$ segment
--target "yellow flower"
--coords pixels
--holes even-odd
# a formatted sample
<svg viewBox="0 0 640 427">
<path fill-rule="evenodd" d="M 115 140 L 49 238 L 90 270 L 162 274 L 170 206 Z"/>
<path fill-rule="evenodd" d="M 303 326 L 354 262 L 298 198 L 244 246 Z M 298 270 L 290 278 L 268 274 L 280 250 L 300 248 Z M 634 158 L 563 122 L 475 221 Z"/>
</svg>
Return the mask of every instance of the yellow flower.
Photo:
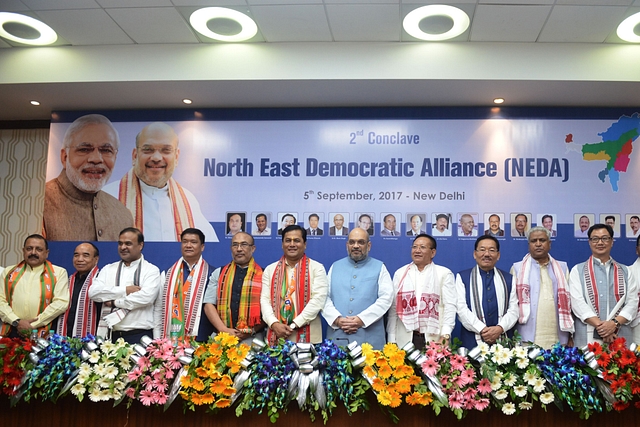
<svg viewBox="0 0 640 427">
<path fill-rule="evenodd" d="M 215 405 L 219 408 L 225 408 L 230 406 L 231 405 L 231 401 L 230 399 L 222 398 L 217 401 Z"/>
<path fill-rule="evenodd" d="M 231 335 L 227 333 L 221 333 L 217 335 L 215 340 L 224 346 L 236 346 L 239 341 L 237 336 Z"/>
<path fill-rule="evenodd" d="M 214 397 L 211 393 L 207 393 L 203 395 L 202 396 L 201 400 L 202 404 L 210 404 L 214 402 Z"/>
<path fill-rule="evenodd" d="M 385 363 L 385 364 L 381 366 L 378 370 L 378 374 L 381 378 L 385 379 L 390 377 L 391 376 L 393 371 L 389 365 Z"/>
<path fill-rule="evenodd" d="M 366 366 L 363 368 L 363 372 L 368 378 L 372 378 L 376 376 L 376 371 L 370 366 Z"/>
<path fill-rule="evenodd" d="M 391 396 L 389 392 L 385 390 L 383 390 L 378 393 L 377 398 L 378 402 L 383 405 L 388 407 L 391 403 Z"/>
<path fill-rule="evenodd" d="M 394 343 L 387 343 L 383 348 L 383 352 L 385 356 L 389 357 L 397 353 L 399 350 L 396 344 Z"/>
<path fill-rule="evenodd" d="M 380 392 L 384 390 L 385 390 L 386 386 L 385 382 L 383 381 L 379 378 L 374 378 L 372 382 L 372 388 L 376 391 Z"/>
<path fill-rule="evenodd" d="M 391 367 L 396 368 L 404 364 L 405 355 L 405 351 L 399 351 L 389 356 L 389 363 Z"/>
</svg>

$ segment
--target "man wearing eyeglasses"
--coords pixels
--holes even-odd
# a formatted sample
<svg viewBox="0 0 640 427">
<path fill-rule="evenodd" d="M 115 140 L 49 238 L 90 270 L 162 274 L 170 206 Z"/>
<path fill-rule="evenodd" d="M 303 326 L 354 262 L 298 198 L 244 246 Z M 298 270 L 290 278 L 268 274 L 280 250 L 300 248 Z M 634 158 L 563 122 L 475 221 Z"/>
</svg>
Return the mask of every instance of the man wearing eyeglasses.
<svg viewBox="0 0 640 427">
<path fill-rule="evenodd" d="M 90 114 L 76 119 L 67 130 L 63 138 L 63 146 L 60 152 L 60 158 L 63 168 L 59 176 L 46 183 L 43 217 L 43 236 L 51 241 L 67 240 L 74 241 L 116 241 L 121 230 L 133 225 L 132 215 L 117 199 L 103 191 L 103 187 L 110 178 L 116 161 L 119 145 L 119 139 L 117 131 L 106 117 L 96 114 Z"/>
<path fill-rule="evenodd" d="M 608 224 L 595 224 L 589 228 L 587 233 L 590 247 L 592 254 L 588 260 L 575 266 L 571 269 L 569 281 L 572 309 L 575 319 L 575 328 L 574 343 L 578 348 L 595 341 L 609 343 L 613 342 L 617 337 L 624 337 L 629 345 L 633 340 L 633 332 L 631 328 L 637 323 L 638 303 L 638 288 L 636 279 L 627 267 L 614 261 L 610 255 L 613 244 L 613 229 Z"/>
<path fill-rule="evenodd" d="M 168 338 L 175 344 L 193 339 L 200 342 L 206 341 L 213 330 L 213 328 L 204 312 L 203 303 L 209 277 L 212 269 L 202 255 L 205 248 L 205 237 L 201 230 L 193 228 L 183 230 L 181 237 L 181 257 L 166 273 L 164 283 L 154 310 L 154 338 Z"/>
<path fill-rule="evenodd" d="M 568 281 L 568 268 L 565 262 L 557 260 L 550 255 L 552 232 L 544 226 L 538 226 L 529 230 L 527 234 L 529 251 L 521 261 L 514 263 L 511 272 L 515 279 L 519 306 L 519 313 L 517 329 L 524 341 L 532 342 L 546 349 L 550 348 L 559 341 L 563 345 L 573 345 L 572 335 L 574 331 L 574 322 L 572 317 Z"/>
<path fill-rule="evenodd" d="M 263 330 L 265 326 L 261 319 L 260 297 L 262 286 L 262 269 L 255 261 L 253 257 L 256 248 L 253 237 L 245 232 L 237 232 L 231 240 L 231 246 L 232 262 L 214 271 L 209 280 L 209 284 L 204 299 L 204 310 L 207 317 L 217 332 L 225 332 L 235 336 L 240 340 L 248 344 L 255 338 L 263 338 Z"/>
<path fill-rule="evenodd" d="M 121 180 L 107 184 L 105 191 L 117 198 L 130 210 L 135 222 L 135 227 L 143 231 L 148 241 L 180 241 L 181 232 L 187 228 L 198 228 L 203 232 L 207 242 L 218 242 L 218 238 L 212 226 L 202 213 L 198 201 L 192 193 L 176 182 L 172 175 L 178 163 L 180 153 L 178 136 L 168 123 L 156 122 L 145 126 L 136 137 L 136 146 L 132 153 L 133 168 L 123 176 Z"/>
<path fill-rule="evenodd" d="M 411 254 L 412 262 L 398 269 L 393 276 L 394 296 L 388 316 L 387 325 L 388 341 L 396 343 L 401 348 L 411 341 L 419 349 L 423 349 L 427 341 L 440 341 L 444 340 L 448 343 L 455 324 L 457 298 L 453 273 L 447 268 L 436 264 L 432 261 L 436 254 L 437 242 L 432 236 L 425 234 L 419 234 L 413 241 L 411 248 Z"/>
<path fill-rule="evenodd" d="M 329 289 L 327 299 L 321 314 L 329 326 L 327 330 L 327 338 L 334 340 L 340 345 L 345 345 L 353 341 L 360 343 L 365 342 L 371 344 L 373 348 L 381 350 L 386 343 L 386 339 L 383 318 L 391 306 L 393 293 L 393 284 L 389 272 L 381 261 L 368 256 L 371 246 L 368 232 L 360 228 L 355 228 L 349 234 L 346 246 L 348 256 L 333 263 L 328 274 Z"/>
<path fill-rule="evenodd" d="M 464 347 L 472 349 L 482 342 L 492 345 L 504 334 L 510 335 L 518 319 L 518 303 L 516 291 L 511 274 L 494 267 L 500 258 L 500 244 L 496 237 L 484 235 L 476 239 L 473 255 L 477 265 L 470 269 L 459 272 L 456 276 L 457 310 L 458 318 L 462 326 L 460 330 L 460 338 Z"/>
</svg>

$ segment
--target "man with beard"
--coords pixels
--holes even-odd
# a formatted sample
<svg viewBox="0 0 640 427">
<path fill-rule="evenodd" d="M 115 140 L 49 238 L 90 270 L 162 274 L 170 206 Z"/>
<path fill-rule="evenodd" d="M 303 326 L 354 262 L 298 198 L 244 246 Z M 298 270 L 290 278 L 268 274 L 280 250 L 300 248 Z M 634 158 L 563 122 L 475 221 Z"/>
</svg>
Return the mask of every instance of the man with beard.
<svg viewBox="0 0 640 427">
<path fill-rule="evenodd" d="M 154 317 L 154 306 L 162 286 L 159 269 L 154 265 L 145 260 L 142 251 L 144 244 L 144 237 L 140 230 L 133 228 L 127 228 L 122 230 L 118 239 L 118 253 L 121 260 L 107 265 L 99 273 L 89 291 L 89 297 L 94 301 L 103 303 L 101 318 L 102 322 L 98 325 L 97 335 L 107 338 L 109 334 L 107 328 L 111 331 L 111 340 L 115 342 L 119 337 L 131 344 L 137 344 L 143 336 L 153 337 L 155 324 Z"/>
<path fill-rule="evenodd" d="M 393 294 L 393 284 L 389 272 L 381 261 L 368 256 L 371 245 L 368 233 L 360 228 L 356 228 L 350 232 L 346 245 L 348 256 L 335 262 L 331 267 L 328 274 L 329 292 L 323 309 L 322 315 L 329 326 L 327 330 L 327 338 L 334 340 L 340 345 L 345 345 L 349 342 L 368 343 L 375 349 L 381 350 L 386 342 L 383 317 L 391 306 Z"/>
<path fill-rule="evenodd" d="M 172 176 L 179 159 L 178 136 L 170 126 L 160 121 L 148 125 L 137 135 L 135 147 L 132 154 L 133 168 L 119 181 L 111 183 L 105 187 L 105 191 L 119 199 L 129 210 L 133 216 L 135 227 L 144 232 L 148 241 L 180 241 L 181 233 L 187 228 L 198 228 L 204 233 L 207 242 L 218 242 L 218 238 L 212 226 L 202 213 L 198 202 L 194 195 L 175 181 Z"/>
<path fill-rule="evenodd" d="M 116 130 L 108 119 L 101 115 L 94 114 L 83 116 L 75 120 L 67 130 L 64 136 L 60 157 L 63 169 L 58 177 L 46 183 L 43 219 L 43 235 L 50 240 L 93 241 L 117 241 L 119 231 L 134 224 L 131 213 L 116 199 L 101 189 L 111 176 L 119 146 L 119 138 Z"/>
<path fill-rule="evenodd" d="M 3 322 L 0 335 L 11 338 L 20 337 L 29 337 L 35 328 L 40 336 L 47 333 L 53 320 L 65 311 L 69 304 L 68 276 L 66 269 L 53 265 L 47 258 L 49 253 L 48 242 L 40 235 L 34 234 L 26 237 L 23 248 L 23 261 L 14 266 L 7 267 L 0 276 L 0 318 Z"/>
</svg>

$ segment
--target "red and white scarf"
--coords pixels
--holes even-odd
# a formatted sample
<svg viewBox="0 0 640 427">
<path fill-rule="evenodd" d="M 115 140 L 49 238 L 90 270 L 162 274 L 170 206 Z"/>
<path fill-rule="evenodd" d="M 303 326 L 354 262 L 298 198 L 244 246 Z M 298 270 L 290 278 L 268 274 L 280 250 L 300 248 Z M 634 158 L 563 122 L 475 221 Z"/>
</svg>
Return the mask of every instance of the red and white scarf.
<svg viewBox="0 0 640 427">
<path fill-rule="evenodd" d="M 439 282 L 433 264 L 429 264 L 424 268 L 428 269 L 425 284 L 419 296 L 416 291 L 418 284 L 413 282 L 411 273 L 412 267 L 415 267 L 415 272 L 419 271 L 413 262 L 406 267 L 399 284 L 396 299 L 396 309 L 399 318 L 409 331 L 414 331 L 419 330 L 422 334 L 440 335 L 440 318 L 443 308 L 443 304 L 441 304 L 441 289 L 438 288 Z"/>
<path fill-rule="evenodd" d="M 118 198 L 132 213 L 134 220 L 134 226 L 143 232 L 143 226 L 144 218 L 143 211 L 142 192 L 139 180 L 132 168 L 120 181 Z M 193 217 L 191 208 L 183 188 L 172 178 L 167 181 L 169 197 L 171 201 L 176 234 L 176 241 L 180 241 L 180 236 L 183 230 L 187 228 L 193 228 L 195 223 Z"/>
<path fill-rule="evenodd" d="M 294 272 L 297 286 L 295 290 L 296 297 L 294 318 L 300 313 L 309 301 L 311 293 L 310 262 L 305 254 L 296 264 Z M 286 286 L 287 279 L 286 264 L 286 258 L 283 256 L 278 262 L 274 270 L 271 282 L 271 301 L 274 312 L 279 319 L 284 302 L 282 295 L 283 291 L 283 286 Z M 307 324 L 296 329 L 289 339 L 295 342 L 310 342 L 310 326 Z M 275 345 L 278 339 L 273 331 L 269 328 L 267 338 L 270 345 Z"/>
<path fill-rule="evenodd" d="M 597 285 L 594 270 L 594 259 L 592 255 L 583 266 L 583 278 L 588 300 L 595 313 L 600 317 L 600 311 Z M 613 275 L 614 285 L 613 283 L 614 296 L 618 304 L 614 308 L 611 313 L 605 313 L 608 319 L 614 317 L 621 311 L 623 304 L 618 303 L 624 299 L 626 290 L 626 283 L 623 270 L 612 258 L 611 268 L 613 268 Z"/>
<path fill-rule="evenodd" d="M 73 331 L 67 331 L 69 309 L 58 318 L 57 330 L 57 334 L 65 336 L 82 337 L 96 333 L 98 320 L 100 314 L 97 309 L 97 304 L 89 299 L 88 292 L 92 284 L 93 280 L 98 274 L 98 268 L 96 265 L 88 274 L 83 283 L 76 283 L 77 272 L 72 275 L 69 282 L 70 301 L 72 301 L 73 291 L 76 286 L 82 286 L 78 298 L 73 327 Z"/>
<path fill-rule="evenodd" d="M 190 336 L 197 336 L 200 324 L 202 300 L 209 275 L 209 264 L 201 257 L 199 261 L 194 265 L 191 271 L 192 279 L 189 291 L 184 301 L 185 325 L 185 335 Z M 180 276 L 183 272 L 182 266 L 183 258 L 180 258 L 167 272 L 161 296 L 161 302 L 163 307 L 160 322 L 162 329 L 160 338 L 164 338 L 168 337 L 172 317 L 171 312 L 171 307 L 178 280 L 182 280 Z"/>
<path fill-rule="evenodd" d="M 557 307 L 560 330 L 567 332 L 574 332 L 574 322 L 571 313 L 571 302 L 566 277 L 559 262 L 549 255 L 549 264 L 557 281 Z M 531 308 L 530 293 L 530 276 L 532 261 L 530 254 L 527 254 L 522 261 L 520 271 L 516 278 L 516 289 L 519 305 L 519 315 L 518 322 L 523 325 L 529 320 Z M 547 267 L 540 265 L 540 269 Z"/>
</svg>

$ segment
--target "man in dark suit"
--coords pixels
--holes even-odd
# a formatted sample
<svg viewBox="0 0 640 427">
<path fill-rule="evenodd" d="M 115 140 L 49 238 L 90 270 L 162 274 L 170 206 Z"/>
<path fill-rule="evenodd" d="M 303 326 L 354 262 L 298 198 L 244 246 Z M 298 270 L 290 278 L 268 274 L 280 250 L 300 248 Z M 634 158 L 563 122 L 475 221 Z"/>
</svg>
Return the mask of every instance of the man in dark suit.
<svg viewBox="0 0 640 427">
<path fill-rule="evenodd" d="M 323 231 L 322 229 L 318 227 L 319 221 L 319 217 L 316 213 L 312 213 L 308 218 L 308 222 L 309 226 L 306 230 L 308 235 L 313 236 L 319 236 L 323 235 Z"/>
<path fill-rule="evenodd" d="M 347 227 L 343 227 L 344 221 L 344 217 L 340 214 L 336 214 L 333 219 L 334 224 L 335 225 L 330 227 L 329 234 L 333 236 L 337 235 L 342 236 L 347 236 L 349 232 L 349 230 Z"/>
</svg>

